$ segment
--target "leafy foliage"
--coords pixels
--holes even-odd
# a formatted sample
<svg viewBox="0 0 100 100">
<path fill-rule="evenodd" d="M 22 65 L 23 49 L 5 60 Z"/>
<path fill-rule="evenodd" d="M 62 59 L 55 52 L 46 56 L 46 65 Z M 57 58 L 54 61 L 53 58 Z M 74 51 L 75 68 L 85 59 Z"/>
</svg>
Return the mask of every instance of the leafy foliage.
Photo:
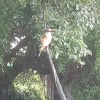
<svg viewBox="0 0 100 100">
<path fill-rule="evenodd" d="M 76 100 L 83 100 L 87 98 L 87 100 L 97 99 L 99 100 L 100 98 L 100 94 L 99 96 L 100 86 L 99 88 L 98 84 L 100 81 L 100 29 L 100 1 L 98 0 L 72 0 L 74 1 L 66 0 L 9 0 L 11 1 L 5 0 L 1 0 L 0 3 L 0 34 L 0 65 L 1 63 L 0 69 L 1 67 L 0 75 L 6 70 L 4 69 L 8 70 L 10 68 L 4 67 L 5 65 L 3 61 L 3 53 L 6 52 L 11 52 L 10 45 L 10 36 L 9 32 L 11 31 L 13 27 L 19 26 L 25 24 L 28 28 L 28 35 L 34 36 L 37 39 L 39 39 L 43 32 L 43 31 L 46 27 L 55 29 L 55 33 L 53 35 L 53 42 L 52 42 L 50 47 L 51 53 L 53 59 L 56 59 L 58 67 L 58 71 L 63 73 L 65 70 L 66 66 L 70 60 L 73 60 L 78 63 L 84 66 L 86 62 L 81 59 L 88 56 L 86 55 L 91 55 L 91 59 L 93 55 L 95 59 L 95 61 L 94 62 L 90 62 L 92 66 L 87 66 L 83 69 L 89 70 L 85 72 L 84 71 L 83 78 L 80 80 L 85 84 L 86 81 L 86 85 L 84 88 L 80 85 L 81 83 L 76 84 L 76 87 L 73 89 L 71 86 L 72 91 L 76 91 L 74 94 Z M 17 92 L 26 94 L 25 98 L 31 94 L 31 95 L 35 94 L 38 99 L 42 98 L 44 94 L 40 93 L 42 87 L 42 83 L 40 81 L 39 76 L 35 73 L 31 72 L 27 72 L 29 73 L 24 73 L 19 75 L 17 79 L 15 79 L 14 85 L 17 91 Z M 91 83 L 89 83 L 89 77 L 95 77 L 95 82 L 92 80 L 93 83 L 91 88 Z M 36 90 L 31 89 L 31 85 L 33 85 L 33 88 L 36 88 Z M 34 82 L 36 82 L 36 84 L 32 84 Z M 9 66 L 11 65 L 8 61 Z M 12 69 L 14 67 L 12 64 Z M 32 76 L 29 78 L 30 74 Z M 39 94 L 41 95 L 39 98 Z M 39 91 L 38 93 L 36 92 Z"/>
<path fill-rule="evenodd" d="M 31 69 L 29 71 L 20 73 L 14 80 L 13 85 L 14 83 L 15 91 L 23 96 L 21 97 L 24 97 L 24 99 L 31 100 L 33 99 L 38 100 L 44 100 L 45 98 L 44 88 L 45 88 L 43 85 L 39 75 L 38 75 L 35 70 L 34 73 Z"/>
<path fill-rule="evenodd" d="M 95 100 L 93 99 L 99 100 L 100 98 L 100 94 L 99 93 L 100 91 L 99 86 L 96 86 L 92 87 L 88 85 L 85 85 L 87 86 L 83 89 L 80 89 L 80 92 L 79 90 L 75 92 L 77 92 L 75 96 L 76 99 L 77 97 L 77 100 Z"/>
</svg>

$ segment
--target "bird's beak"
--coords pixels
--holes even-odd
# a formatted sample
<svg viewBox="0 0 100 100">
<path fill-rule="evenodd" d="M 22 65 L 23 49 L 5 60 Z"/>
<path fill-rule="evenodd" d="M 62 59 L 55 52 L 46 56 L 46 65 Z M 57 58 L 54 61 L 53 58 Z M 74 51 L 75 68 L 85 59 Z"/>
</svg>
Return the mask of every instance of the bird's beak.
<svg viewBox="0 0 100 100">
<path fill-rule="evenodd" d="M 56 30 L 52 29 L 48 32 L 56 32 L 54 31 Z"/>
<path fill-rule="evenodd" d="M 55 32 L 55 30 L 53 29 L 46 29 L 45 32 Z"/>
</svg>

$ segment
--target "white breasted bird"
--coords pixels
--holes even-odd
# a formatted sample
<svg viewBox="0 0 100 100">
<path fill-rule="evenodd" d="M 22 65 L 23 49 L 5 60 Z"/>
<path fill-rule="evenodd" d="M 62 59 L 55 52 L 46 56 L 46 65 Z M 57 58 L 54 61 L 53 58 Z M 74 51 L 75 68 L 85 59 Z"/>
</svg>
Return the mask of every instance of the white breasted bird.
<svg viewBox="0 0 100 100">
<path fill-rule="evenodd" d="M 52 32 L 54 32 L 54 30 L 52 29 L 46 29 L 44 32 L 44 34 L 42 38 L 40 39 L 41 43 L 41 48 L 38 50 L 40 50 L 39 55 L 40 56 L 42 51 L 47 47 L 48 47 L 51 42 L 52 38 Z"/>
</svg>

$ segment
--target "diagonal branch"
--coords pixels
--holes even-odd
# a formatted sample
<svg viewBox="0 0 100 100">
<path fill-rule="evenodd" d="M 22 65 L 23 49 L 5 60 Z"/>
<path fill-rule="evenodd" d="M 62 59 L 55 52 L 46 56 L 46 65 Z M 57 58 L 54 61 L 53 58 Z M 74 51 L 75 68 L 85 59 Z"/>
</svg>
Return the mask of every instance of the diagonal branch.
<svg viewBox="0 0 100 100">
<path fill-rule="evenodd" d="M 50 62 L 53 75 L 56 86 L 58 94 L 60 98 L 60 100 L 67 100 L 63 90 L 60 82 L 55 68 L 52 60 L 50 55 L 48 47 L 47 48 L 47 53 L 49 58 L 49 62 Z"/>
</svg>

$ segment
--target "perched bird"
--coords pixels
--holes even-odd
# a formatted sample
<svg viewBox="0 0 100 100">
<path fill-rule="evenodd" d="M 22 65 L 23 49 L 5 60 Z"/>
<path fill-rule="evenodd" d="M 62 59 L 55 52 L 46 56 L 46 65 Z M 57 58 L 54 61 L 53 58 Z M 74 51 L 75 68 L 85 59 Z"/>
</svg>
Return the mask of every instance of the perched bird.
<svg viewBox="0 0 100 100">
<path fill-rule="evenodd" d="M 54 32 L 54 30 L 52 29 L 46 29 L 44 32 L 44 34 L 42 38 L 40 39 L 41 43 L 41 48 L 38 50 L 40 50 L 39 55 L 40 56 L 42 51 L 48 46 L 49 46 L 50 42 L 51 44 L 52 36 L 52 32 Z"/>
</svg>

